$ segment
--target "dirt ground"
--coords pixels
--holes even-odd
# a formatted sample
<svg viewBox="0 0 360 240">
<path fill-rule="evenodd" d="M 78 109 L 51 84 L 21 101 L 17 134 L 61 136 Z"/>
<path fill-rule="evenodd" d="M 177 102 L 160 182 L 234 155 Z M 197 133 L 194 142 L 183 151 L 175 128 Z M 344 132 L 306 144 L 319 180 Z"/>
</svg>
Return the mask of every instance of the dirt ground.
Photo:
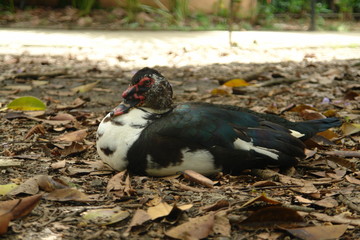
<svg viewBox="0 0 360 240">
<path fill-rule="evenodd" d="M 47 104 L 47 111 L 25 112 L 3 109 L 0 113 L 1 128 L 0 187 L 6 184 L 18 184 L 17 188 L 0 197 L 1 201 L 23 198 L 41 193 L 42 197 L 37 206 L 25 216 L 11 221 L 8 231 L 0 237 L 4 239 L 169 239 L 173 238 L 186 239 L 297 239 L 292 227 L 302 228 L 300 232 L 307 232 L 306 226 L 316 226 L 308 238 L 298 235 L 300 239 L 325 239 L 330 236 L 342 239 L 360 239 L 360 173 L 359 169 L 360 77 L 360 59 L 335 60 L 329 56 L 328 61 L 316 59 L 318 55 L 326 56 L 327 51 L 323 49 L 312 49 L 311 53 L 304 51 L 303 60 L 272 63 L 227 63 L 202 65 L 190 64 L 180 66 L 155 66 L 173 85 L 176 102 L 197 101 L 238 105 L 257 111 L 280 115 L 294 121 L 307 120 L 327 116 L 339 116 L 347 123 L 340 128 L 335 128 L 308 142 L 307 158 L 295 168 L 280 175 L 275 168 L 268 172 L 247 171 L 241 176 L 221 175 L 211 176 L 211 186 L 202 177 L 185 174 L 164 178 L 128 175 L 124 172 L 119 175 L 102 164 L 95 150 L 95 133 L 98 125 L 104 115 L 121 101 L 121 92 L 127 87 L 130 77 L 138 70 L 135 57 L 126 69 L 106 62 L 72 55 L 37 55 L 24 52 L 20 54 L 9 53 L 0 55 L 0 108 L 4 107 L 14 99 L 23 96 L 35 96 Z M 232 79 L 245 79 L 251 86 L 223 87 L 223 83 Z M 101 218 L 84 219 L 89 210 L 99 210 Z M 243 204 L 263 194 L 267 195 L 254 203 Z M 168 52 L 169 57 L 182 58 L 175 52 Z M 264 206 L 272 208 L 268 213 L 261 212 Z M 102 209 L 112 209 L 109 218 L 104 217 L 108 212 Z M 25 212 L 31 207 L 25 207 Z"/>
</svg>

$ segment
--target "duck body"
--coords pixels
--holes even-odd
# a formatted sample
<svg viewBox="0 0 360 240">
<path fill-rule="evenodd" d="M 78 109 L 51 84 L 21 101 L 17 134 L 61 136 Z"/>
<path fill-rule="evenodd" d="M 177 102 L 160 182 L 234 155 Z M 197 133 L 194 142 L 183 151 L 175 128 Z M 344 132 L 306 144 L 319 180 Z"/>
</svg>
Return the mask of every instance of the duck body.
<svg viewBox="0 0 360 240">
<path fill-rule="evenodd" d="M 158 176 L 172 175 L 188 169 L 207 175 L 222 171 L 228 173 L 237 174 L 246 169 L 257 168 L 263 168 L 269 166 L 289 167 L 294 165 L 305 156 L 303 140 L 309 138 L 318 132 L 340 124 L 338 118 L 331 118 L 302 122 L 292 122 L 273 115 L 255 113 L 250 110 L 233 106 L 191 102 L 177 105 L 173 105 L 168 98 L 173 93 L 159 95 L 159 103 L 154 104 L 156 99 L 147 92 L 157 84 L 162 87 L 153 92 L 170 91 L 168 86 L 157 71 L 146 68 L 146 72 L 133 77 L 132 85 L 123 93 L 125 101 L 105 117 L 100 124 L 97 133 L 97 150 L 101 158 L 112 167 L 117 170 L 127 169 L 136 174 Z M 142 86 L 146 84 L 148 89 L 142 93 Z M 148 78 L 154 80 L 152 84 L 148 86 Z M 152 99 L 151 105 L 146 102 L 147 98 Z"/>
</svg>

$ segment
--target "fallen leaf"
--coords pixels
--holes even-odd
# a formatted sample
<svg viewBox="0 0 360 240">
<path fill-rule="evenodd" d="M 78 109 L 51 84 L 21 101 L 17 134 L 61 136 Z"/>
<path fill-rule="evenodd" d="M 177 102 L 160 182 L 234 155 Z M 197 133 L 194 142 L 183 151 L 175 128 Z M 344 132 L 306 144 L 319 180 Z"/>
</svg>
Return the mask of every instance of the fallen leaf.
<svg viewBox="0 0 360 240">
<path fill-rule="evenodd" d="M 10 184 L 0 185 L 0 195 L 5 195 L 17 187 L 18 187 L 18 185 L 14 183 L 8 183 Z"/>
<path fill-rule="evenodd" d="M 326 197 L 326 198 L 320 200 L 313 203 L 316 205 L 327 208 L 334 208 L 338 206 L 338 202 L 334 199 L 330 197 Z"/>
<path fill-rule="evenodd" d="M 284 184 L 289 185 L 298 185 L 299 187 L 294 188 L 290 188 L 294 191 L 302 193 L 307 194 L 319 193 L 319 191 L 314 185 L 312 182 L 301 179 L 294 178 L 281 174 L 279 174 L 279 181 Z"/>
<path fill-rule="evenodd" d="M 334 239 L 338 239 L 344 234 L 347 229 L 348 225 L 329 225 L 325 226 L 314 226 L 310 227 L 298 228 L 284 229 L 288 232 L 294 236 L 303 240 L 323 240 Z"/>
<path fill-rule="evenodd" d="M 96 81 L 96 82 L 83 85 L 73 88 L 72 89 L 73 92 L 78 93 L 84 93 L 89 91 L 93 89 L 100 81 Z"/>
<path fill-rule="evenodd" d="M 224 83 L 223 85 L 229 87 L 242 87 L 252 85 L 245 80 L 243 79 L 233 79 L 231 80 L 230 80 Z"/>
<path fill-rule="evenodd" d="M 271 206 L 269 207 L 261 208 L 250 215 L 250 216 L 240 223 L 240 227 L 242 228 L 251 230 L 256 229 L 272 228 L 285 227 L 289 227 L 300 226 L 304 224 L 304 220 L 295 210 L 281 206 Z"/>
<path fill-rule="evenodd" d="M 128 211 L 123 211 L 118 207 L 114 207 L 116 208 L 108 209 L 97 209 L 89 210 L 83 213 L 82 217 L 85 221 L 93 223 L 99 225 L 108 225 L 119 222 L 127 218 L 130 214 Z"/>
<path fill-rule="evenodd" d="M 215 214 L 215 216 L 213 230 L 214 233 L 224 237 L 231 237 L 231 227 L 229 219 L 226 216 L 226 211 L 222 211 Z"/>
<path fill-rule="evenodd" d="M 344 135 L 347 136 L 354 134 L 360 131 L 360 124 L 350 123 L 345 122 L 345 123 L 342 124 L 341 129 Z"/>
<path fill-rule="evenodd" d="M 324 137 L 330 140 L 335 139 L 340 137 L 339 135 L 332 131 L 328 129 L 328 130 L 321 132 L 320 132 L 316 134 Z"/>
<path fill-rule="evenodd" d="M 64 168 L 66 165 L 66 160 L 61 160 L 63 161 L 59 161 L 55 163 L 52 163 L 50 166 L 51 168 L 56 169 Z"/>
<path fill-rule="evenodd" d="M 309 106 L 311 105 L 302 104 L 298 104 L 300 105 L 296 105 L 295 107 L 289 109 L 289 111 L 293 112 L 297 112 L 299 113 L 305 110 L 305 109 L 312 110 L 316 111 L 318 109 L 314 109 L 316 108 Z"/>
<path fill-rule="evenodd" d="M 218 201 L 214 204 L 209 206 L 204 207 L 203 210 L 206 211 L 216 211 L 223 208 L 228 208 L 230 205 L 229 201 L 223 199 Z"/>
<path fill-rule="evenodd" d="M 130 230 L 131 232 L 132 227 L 136 226 L 140 226 L 141 225 L 147 221 L 149 221 L 151 218 L 146 211 L 145 211 L 141 209 L 137 209 L 129 225 L 124 234 L 126 238 L 127 235 L 128 237 Z"/>
<path fill-rule="evenodd" d="M 36 195 L 23 198 L 5 201 L 0 202 L 0 235 L 6 233 L 10 221 L 28 215 L 36 206 L 42 197 L 42 194 L 38 194 Z"/>
<path fill-rule="evenodd" d="M 251 199 L 242 205 L 240 208 L 244 208 L 249 206 L 257 202 L 263 202 L 270 205 L 281 205 L 281 202 L 278 201 L 274 199 L 268 197 L 264 194 L 259 195 L 259 196 L 252 199 Z"/>
<path fill-rule="evenodd" d="M 34 126 L 28 131 L 28 132 L 25 136 L 24 138 L 25 140 L 29 138 L 33 135 L 36 134 L 45 135 L 46 132 L 44 126 L 42 124 L 38 124 Z"/>
<path fill-rule="evenodd" d="M 66 156 L 77 153 L 80 153 L 86 150 L 88 148 L 84 145 L 76 142 L 71 142 L 73 143 L 69 146 L 67 146 L 63 149 L 60 149 L 59 151 L 62 156 Z"/>
<path fill-rule="evenodd" d="M 229 87 L 222 85 L 222 86 L 212 89 L 210 93 L 212 94 L 210 95 L 228 95 L 232 94 L 233 91 L 231 87 Z"/>
<path fill-rule="evenodd" d="M 353 184 L 360 185 L 360 180 L 352 177 L 348 175 L 346 175 L 345 178 L 348 182 Z"/>
<path fill-rule="evenodd" d="M 67 105 L 57 105 L 56 108 L 57 110 L 61 110 L 72 109 L 77 108 L 85 104 L 86 102 L 80 98 L 76 98 L 71 104 Z"/>
<path fill-rule="evenodd" d="M 46 109 L 46 105 L 39 99 L 35 97 L 29 96 L 24 96 L 26 97 L 22 97 L 15 99 L 7 105 L 8 110 L 9 109 L 25 111 L 31 111 L 44 110 Z"/>
<path fill-rule="evenodd" d="M 22 193 L 33 195 L 38 193 L 39 191 L 39 187 L 36 178 L 35 179 L 34 177 L 27 180 L 23 183 L 18 186 L 8 193 L 8 195 L 16 195 Z"/>
<path fill-rule="evenodd" d="M 18 160 L 12 159 L 0 159 L 0 168 L 13 167 L 18 167 L 22 165 L 22 162 Z"/>
<path fill-rule="evenodd" d="M 66 188 L 64 189 L 56 189 L 53 191 L 45 195 L 44 194 L 44 199 L 56 201 L 73 201 L 84 202 L 95 201 L 97 197 L 89 195 L 72 188 Z"/>
<path fill-rule="evenodd" d="M 195 182 L 204 186 L 211 188 L 213 188 L 214 182 L 208 178 L 192 170 L 185 170 L 183 173 L 185 179 L 187 179 L 193 182 Z"/>
<path fill-rule="evenodd" d="M 342 213 L 334 216 L 330 216 L 323 213 L 313 212 L 309 214 L 315 217 L 319 220 L 321 221 L 328 222 L 343 224 L 348 224 L 358 226 L 360 226 L 360 219 L 355 217 L 351 216 L 351 213 L 347 212 Z"/>
<path fill-rule="evenodd" d="M 63 181 L 57 178 L 48 176 L 46 175 L 39 175 L 34 177 L 36 180 L 40 189 L 45 191 L 47 192 L 51 192 L 55 190 L 56 189 L 60 189 L 69 188 L 69 185 Z"/>
<path fill-rule="evenodd" d="M 215 214 L 211 213 L 210 214 L 203 216 L 195 218 L 190 219 L 189 221 L 184 223 L 165 232 L 165 235 L 177 239 L 200 239 L 205 238 L 213 231 L 214 221 L 214 215 Z"/>
<path fill-rule="evenodd" d="M 165 202 L 162 202 L 157 205 L 153 207 L 149 207 L 147 211 L 148 215 L 150 216 L 152 220 L 169 215 L 173 208 L 173 207 Z"/>
<path fill-rule="evenodd" d="M 68 142 L 83 141 L 87 135 L 87 129 L 82 129 L 72 132 L 66 133 L 62 135 L 55 138 L 54 137 L 54 141 L 63 141 Z"/>
<path fill-rule="evenodd" d="M 129 196 L 134 195 L 135 192 L 136 191 L 131 188 L 131 184 L 130 177 L 127 171 L 125 170 L 113 176 L 109 181 L 106 190 L 107 188 L 107 193 L 112 192 L 117 196 L 119 197 L 126 196 L 124 195 Z"/>
</svg>

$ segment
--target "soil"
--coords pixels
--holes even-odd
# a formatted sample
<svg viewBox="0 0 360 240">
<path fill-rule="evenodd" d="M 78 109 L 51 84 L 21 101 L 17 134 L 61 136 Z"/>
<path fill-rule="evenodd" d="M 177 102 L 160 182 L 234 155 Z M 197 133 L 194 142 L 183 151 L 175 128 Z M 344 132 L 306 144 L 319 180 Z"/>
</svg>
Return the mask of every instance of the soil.
<svg viewBox="0 0 360 240">
<path fill-rule="evenodd" d="M 11 221 L 8 231 L 2 235 L 2 239 L 171 239 L 172 234 L 169 230 L 181 225 L 179 239 L 195 239 L 207 237 L 211 239 L 296 239 L 287 229 L 291 227 L 301 227 L 298 215 L 290 214 L 283 209 L 267 214 L 260 212 L 256 221 L 250 220 L 250 226 L 242 222 L 255 210 L 243 204 L 263 194 L 273 199 L 260 201 L 264 205 L 275 205 L 279 203 L 297 211 L 307 226 L 326 227 L 345 226 L 346 231 L 340 234 L 340 239 L 360 239 L 360 211 L 359 132 L 360 114 L 360 59 L 333 60 L 330 56 L 327 61 L 317 59 L 317 49 L 311 49 L 312 55 L 305 52 L 303 61 L 286 61 L 275 63 L 232 63 L 197 65 L 195 56 L 191 64 L 174 67 L 175 64 L 155 66 L 173 85 L 176 102 L 197 101 L 237 105 L 261 112 L 280 115 L 294 121 L 308 120 L 325 116 L 338 116 L 354 129 L 353 133 L 345 127 L 333 129 L 307 143 L 307 157 L 295 168 L 289 170 L 283 175 L 276 175 L 277 169 L 273 169 L 274 175 L 268 180 L 262 172 L 246 171 L 240 176 L 223 175 L 209 176 L 215 185 L 209 188 L 202 176 L 191 177 L 187 173 L 165 178 L 157 178 L 145 176 L 119 175 L 102 164 L 95 150 L 95 132 L 103 116 L 121 101 L 121 94 L 136 70 L 137 58 L 129 58 L 127 68 L 112 65 L 105 61 L 70 55 L 1 54 L 0 59 L 0 104 L 2 108 L 14 99 L 23 96 L 35 96 L 47 104 L 45 112 L 22 112 L 8 109 L 1 111 L 1 160 L 5 160 L 9 165 L 0 166 L 0 185 L 15 183 L 23 187 L 20 191 L 2 196 L 1 200 L 19 199 L 39 193 L 44 194 L 38 205 L 25 216 Z M 102 224 L 100 220 L 85 221 L 82 214 L 90 210 L 116 207 L 125 215 L 124 219 L 108 225 Z M 243 79 L 253 85 L 230 88 L 220 85 L 231 79 Z M 176 209 L 161 215 L 165 208 L 160 202 L 175 206 L 192 205 L 185 211 Z M 84 194 L 50 194 L 60 189 L 59 185 L 70 193 L 73 188 Z M 65 134 L 87 129 L 73 139 Z M 319 48 L 323 58 L 334 53 Z M 196 219 L 193 227 L 185 225 L 192 217 Z M 156 218 L 148 211 L 157 206 L 155 213 L 161 217 Z M 42 175 L 47 187 L 40 183 L 38 175 Z M 267 220 L 268 215 L 279 215 L 280 218 Z M 36 179 L 24 187 L 24 181 Z M 204 223 L 197 217 L 204 217 L 209 224 Z M 138 52 L 145 50 L 135 48 L 131 54 Z M 117 180 L 110 181 L 116 175 Z M 40 189 L 32 189 L 38 185 Z M 170 59 L 173 53 L 168 53 Z"/>
</svg>

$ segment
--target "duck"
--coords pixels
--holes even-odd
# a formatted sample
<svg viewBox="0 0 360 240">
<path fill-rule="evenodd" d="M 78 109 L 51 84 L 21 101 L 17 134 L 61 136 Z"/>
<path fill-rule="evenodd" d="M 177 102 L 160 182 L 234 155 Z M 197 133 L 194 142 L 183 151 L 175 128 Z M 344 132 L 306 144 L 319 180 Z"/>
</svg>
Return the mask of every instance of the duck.
<svg viewBox="0 0 360 240">
<path fill-rule="evenodd" d="M 96 148 L 101 159 L 112 168 L 118 171 L 127 170 L 134 174 L 162 177 L 177 174 L 186 170 L 192 170 L 204 175 L 209 175 L 221 172 L 232 174 L 240 174 L 245 170 L 271 167 L 288 168 L 294 166 L 301 160 L 305 158 L 304 152 L 305 148 L 304 141 L 312 137 L 319 132 L 341 125 L 341 120 L 335 117 L 299 122 L 293 122 L 276 115 L 255 112 L 249 109 L 231 105 L 196 102 L 174 103 L 172 86 L 162 74 L 154 69 L 146 67 L 136 72 L 132 78 L 129 86 L 122 94 L 123 99 L 120 104 L 107 114 L 99 124 L 96 135 Z"/>
</svg>

